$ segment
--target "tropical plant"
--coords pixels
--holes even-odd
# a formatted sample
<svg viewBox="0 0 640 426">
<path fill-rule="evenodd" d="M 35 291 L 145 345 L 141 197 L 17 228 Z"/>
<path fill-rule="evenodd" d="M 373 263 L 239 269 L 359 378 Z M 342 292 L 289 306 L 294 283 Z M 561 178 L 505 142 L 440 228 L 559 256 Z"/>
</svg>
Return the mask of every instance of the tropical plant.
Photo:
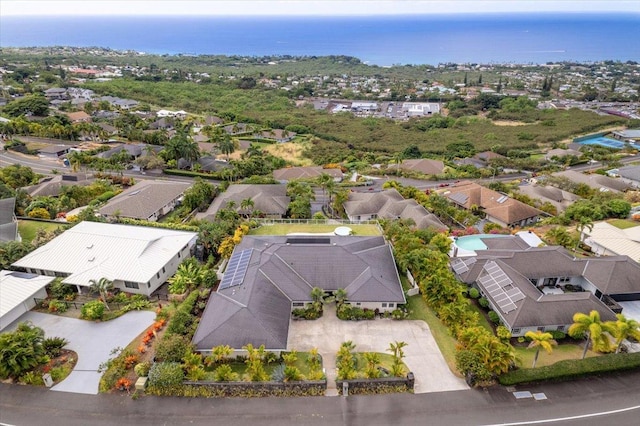
<svg viewBox="0 0 640 426">
<path fill-rule="evenodd" d="M 286 382 L 297 381 L 303 380 L 303 376 L 300 370 L 296 367 L 291 365 L 287 365 L 284 369 L 284 381 Z"/>
<path fill-rule="evenodd" d="M 627 318 L 622 314 L 616 314 L 617 320 L 615 321 L 610 321 L 606 323 L 616 340 L 616 353 L 620 353 L 622 342 L 629 337 L 631 337 L 637 341 L 640 341 L 640 322 L 631 318 Z"/>
<path fill-rule="evenodd" d="M 226 345 L 218 345 L 220 346 L 213 347 L 211 355 L 207 356 L 203 362 L 209 366 L 222 363 L 226 359 L 233 354 L 233 350 L 230 346 Z"/>
<path fill-rule="evenodd" d="M 333 295 L 337 305 L 341 305 L 347 301 L 348 299 L 348 294 L 346 290 L 342 288 L 340 288 L 335 291 Z"/>
<path fill-rule="evenodd" d="M 581 241 L 585 238 L 583 234 L 585 229 L 592 231 L 594 224 L 593 220 L 588 217 L 584 216 L 580 218 L 578 224 L 576 225 L 576 229 L 579 235 L 576 241 L 576 244 L 573 251 L 577 250 L 578 246 L 579 246 Z"/>
<path fill-rule="evenodd" d="M 102 319 L 104 312 L 105 307 L 105 303 L 97 300 L 93 300 L 84 304 L 81 309 L 81 318 L 92 320 L 97 320 Z"/>
<path fill-rule="evenodd" d="M 234 381 L 238 380 L 238 374 L 233 371 L 232 367 L 228 364 L 221 364 L 215 369 L 214 373 L 214 377 L 216 381 L 223 382 L 227 382 Z"/>
<path fill-rule="evenodd" d="M 343 342 L 336 356 L 337 376 L 338 380 L 348 380 L 356 378 L 356 360 L 352 351 L 355 350 L 355 346 L 352 341 Z"/>
<path fill-rule="evenodd" d="M 16 378 L 20 376 L 24 373 L 48 361 L 45 348 L 43 345 L 44 335 L 44 331 L 30 323 L 26 322 L 21 322 L 17 327 L 15 331 L 0 334 L 0 378 L 4 379 L 9 377 Z"/>
<path fill-rule="evenodd" d="M 393 376 L 398 377 L 402 377 L 404 374 L 404 369 L 403 364 L 404 352 L 403 348 L 409 345 L 405 342 L 401 341 L 395 341 L 397 342 L 392 342 L 387 350 L 392 353 L 393 359 L 392 368 L 391 372 Z"/>
<path fill-rule="evenodd" d="M 90 283 L 89 291 L 93 293 L 98 293 L 102 301 L 105 305 L 108 310 L 110 310 L 109 306 L 106 304 L 108 291 L 113 288 L 113 282 L 105 277 L 103 277 L 98 280 L 92 279 L 88 282 Z"/>
<path fill-rule="evenodd" d="M 540 331 L 532 332 L 534 331 L 530 331 L 525 334 L 525 337 L 532 339 L 527 349 L 531 349 L 535 348 L 536 350 L 532 366 L 534 369 L 538 359 L 540 348 L 545 349 L 550 355 L 553 346 L 557 345 L 557 342 L 553 338 L 552 333 L 544 333 Z"/>
<path fill-rule="evenodd" d="M 365 374 L 367 378 L 376 378 L 380 377 L 380 368 L 379 370 L 380 362 L 380 354 L 375 352 L 365 352 L 363 356 L 366 362 Z"/>
<path fill-rule="evenodd" d="M 246 378 L 250 381 L 264 381 L 268 380 L 270 376 L 266 373 L 263 360 L 266 352 L 264 345 L 256 348 L 251 344 L 248 344 L 241 348 L 247 352 L 247 358 L 245 362 L 247 366 L 246 373 Z"/>
<path fill-rule="evenodd" d="M 568 333 L 571 337 L 578 338 L 584 336 L 586 340 L 585 347 L 581 359 L 585 358 L 590 343 L 594 351 L 609 352 L 611 347 L 610 331 L 612 336 L 615 333 L 613 325 L 602 323 L 599 311 L 593 310 L 589 314 L 579 313 L 574 314 L 573 319 L 574 323 L 569 328 Z"/>
<path fill-rule="evenodd" d="M 324 300 L 324 291 L 322 288 L 318 287 L 314 287 L 311 291 L 311 298 L 314 303 L 322 303 Z"/>
</svg>

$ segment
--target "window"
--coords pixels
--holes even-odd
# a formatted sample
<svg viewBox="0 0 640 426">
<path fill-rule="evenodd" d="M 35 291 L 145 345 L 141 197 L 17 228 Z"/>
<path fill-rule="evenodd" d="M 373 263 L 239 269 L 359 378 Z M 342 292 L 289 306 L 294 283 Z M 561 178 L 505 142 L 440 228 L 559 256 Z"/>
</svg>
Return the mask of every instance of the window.
<svg viewBox="0 0 640 426">
<path fill-rule="evenodd" d="M 166 273 L 165 266 L 164 268 L 163 266 L 162 271 L 163 274 Z"/>
<path fill-rule="evenodd" d="M 537 330 L 543 332 L 545 331 L 545 327 L 538 327 Z"/>
<path fill-rule="evenodd" d="M 382 306 L 384 308 L 388 307 L 387 306 L 387 303 L 382 303 L 381 307 Z"/>
<path fill-rule="evenodd" d="M 181 254 L 182 253 L 178 252 L 178 258 L 181 258 Z"/>
<path fill-rule="evenodd" d="M 302 307 L 304 306 L 304 302 L 293 302 L 293 307 Z"/>
<path fill-rule="evenodd" d="M 565 328 L 565 326 L 558 326 L 557 329 L 559 331 L 563 331 Z"/>
<path fill-rule="evenodd" d="M 393 303 L 389 303 L 388 306 L 390 308 L 392 308 L 396 305 Z"/>
<path fill-rule="evenodd" d="M 156 276 L 159 280 L 160 274 L 160 273 L 159 271 L 156 275 Z"/>
<path fill-rule="evenodd" d="M 126 288 L 137 289 L 139 289 L 139 284 L 135 282 L 125 281 L 124 280 L 124 284 Z"/>
<path fill-rule="evenodd" d="M 147 285 L 148 288 L 150 288 L 150 282 L 148 282 Z"/>
<path fill-rule="evenodd" d="M 520 328 L 515 328 L 512 330 L 512 334 L 515 334 L 513 335 L 520 333 L 521 329 L 520 331 Z"/>
<path fill-rule="evenodd" d="M 355 304 L 357 305 L 355 306 L 361 306 L 361 303 L 359 302 Z"/>
</svg>

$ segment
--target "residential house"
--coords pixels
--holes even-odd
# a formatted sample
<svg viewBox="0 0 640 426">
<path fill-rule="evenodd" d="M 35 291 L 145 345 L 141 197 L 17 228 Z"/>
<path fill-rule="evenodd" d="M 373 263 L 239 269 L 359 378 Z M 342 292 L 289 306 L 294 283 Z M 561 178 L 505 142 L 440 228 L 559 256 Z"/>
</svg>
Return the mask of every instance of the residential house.
<svg viewBox="0 0 640 426">
<path fill-rule="evenodd" d="M 260 211 L 265 217 L 276 218 L 281 218 L 286 215 L 290 199 L 286 194 L 286 185 L 278 184 L 255 185 L 249 184 L 234 184 L 229 186 L 225 192 L 216 197 L 206 212 L 196 214 L 196 218 L 200 219 L 213 220 L 219 210 L 232 206 L 239 214 L 249 215 L 252 211 Z M 253 206 L 250 211 L 242 207 L 242 201 L 249 199 L 253 202 Z"/>
<path fill-rule="evenodd" d="M 280 352 L 287 349 L 287 341 L 292 309 L 301 308 L 312 302 L 311 291 L 315 286 L 330 294 L 340 289 L 347 291 L 348 303 L 355 306 L 387 312 L 406 302 L 391 249 L 383 237 L 299 236 L 246 236 L 235 249 L 228 263 L 222 280 L 216 292 L 212 293 L 192 341 L 198 351 L 206 353 L 217 345 L 227 345 L 239 352 L 242 347 L 248 344 L 256 346 L 264 345 L 268 351 Z"/>
<path fill-rule="evenodd" d="M 171 117 L 164 117 L 157 120 L 150 124 L 149 125 L 149 129 L 154 130 L 171 130 L 174 128 L 175 124 L 175 120 Z"/>
<path fill-rule="evenodd" d="M 92 120 L 91 116 L 85 112 L 83 111 L 78 111 L 76 112 L 71 112 L 66 114 L 69 119 L 72 123 L 76 123 L 91 122 Z"/>
<path fill-rule="evenodd" d="M 636 188 L 640 188 L 640 165 L 630 166 L 625 166 L 618 169 L 615 173 L 619 178 L 622 181 Z"/>
<path fill-rule="evenodd" d="M 79 292 L 90 286 L 93 280 L 97 281 L 104 278 L 112 281 L 115 288 L 128 292 L 149 295 L 175 273 L 180 263 L 190 256 L 197 239 L 197 233 L 157 228 L 84 221 L 74 226 L 14 263 L 13 267 L 22 269 L 29 273 L 55 277 L 63 277 L 63 283 L 77 286 Z"/>
<path fill-rule="evenodd" d="M 273 175 L 274 179 L 282 183 L 285 183 L 291 180 L 300 179 L 311 179 L 316 178 L 323 174 L 326 174 L 332 177 L 335 182 L 341 182 L 344 176 L 341 169 L 337 168 L 330 168 L 326 169 L 319 166 L 307 167 L 289 167 L 276 170 L 273 171 Z"/>
<path fill-rule="evenodd" d="M 476 153 L 473 157 L 474 159 L 482 161 L 486 164 L 490 161 L 496 159 L 500 159 L 507 158 L 502 155 L 499 154 L 492 151 L 482 151 L 484 152 Z"/>
<path fill-rule="evenodd" d="M 215 116 L 209 116 L 205 117 L 205 125 L 216 126 L 224 123 L 224 120 L 219 117 Z"/>
<path fill-rule="evenodd" d="M 42 158 L 57 159 L 69 153 L 71 146 L 67 145 L 59 144 L 50 144 L 38 149 L 38 156 Z"/>
<path fill-rule="evenodd" d="M 419 204 L 413 199 L 404 199 L 395 188 L 383 191 L 371 193 L 350 192 L 348 200 L 344 204 L 345 211 L 349 219 L 355 222 L 376 219 L 410 219 L 414 221 L 416 227 L 420 229 L 431 227 L 441 230 L 446 230 L 447 228 L 435 215 L 427 211 L 423 206 Z"/>
<path fill-rule="evenodd" d="M 237 124 L 232 124 L 224 126 L 223 129 L 227 134 L 232 135 L 236 135 L 245 133 L 249 132 L 251 128 L 248 124 L 244 123 L 235 123 Z"/>
<path fill-rule="evenodd" d="M 621 180 L 598 174 L 593 173 L 591 174 L 586 174 L 572 170 L 566 170 L 566 171 L 554 173 L 552 176 L 563 177 L 575 183 L 582 183 L 587 185 L 591 188 L 603 192 L 609 191 L 616 192 L 623 192 L 631 188 L 631 185 Z"/>
<path fill-rule="evenodd" d="M 620 131 L 613 131 L 613 137 L 617 139 L 627 141 L 632 143 L 635 142 L 640 141 L 640 129 L 628 129 Z"/>
<path fill-rule="evenodd" d="M 21 241 L 21 237 L 18 230 L 18 223 L 15 214 L 15 196 L 10 198 L 0 199 L 0 242 L 15 241 Z"/>
<path fill-rule="evenodd" d="M 523 336 L 529 331 L 566 331 L 573 322 L 572 316 L 577 312 L 588 313 L 593 310 L 598 311 L 603 321 L 616 320 L 614 312 L 621 312 L 623 308 L 616 302 L 640 300 L 640 265 L 625 256 L 590 258 L 576 258 L 562 247 L 552 246 L 517 250 L 494 250 L 478 251 L 476 257 L 452 258 L 451 265 L 458 278 L 467 284 L 476 287 L 489 302 L 491 309 L 495 311 L 514 337 Z"/>
<path fill-rule="evenodd" d="M 38 184 L 22 188 L 30 197 L 43 196 L 48 196 L 55 197 L 59 196 L 65 186 L 77 186 L 75 185 L 86 186 L 94 182 L 93 176 L 85 173 L 67 173 L 58 175 L 43 177 Z"/>
<path fill-rule="evenodd" d="M 271 130 L 267 130 L 254 134 L 254 137 L 260 139 L 269 139 L 274 140 L 279 143 L 283 143 L 288 142 L 294 139 L 297 134 L 294 132 L 290 132 L 286 130 L 278 129 L 273 129 Z"/>
<path fill-rule="evenodd" d="M 439 160 L 427 159 L 406 159 L 408 160 L 403 160 L 399 167 L 404 170 L 419 172 L 426 175 L 435 175 L 444 173 L 445 166 L 443 162 Z"/>
<path fill-rule="evenodd" d="M 48 296 L 45 287 L 54 280 L 54 277 L 50 277 L 5 270 L 1 270 L 0 275 L 0 332 L 27 312 L 34 308 L 36 303 L 35 298 L 44 299 Z"/>
<path fill-rule="evenodd" d="M 98 158 L 109 159 L 115 155 L 119 153 L 124 151 L 128 153 L 130 157 L 134 159 L 146 154 L 147 149 L 150 149 L 154 152 L 159 152 L 162 148 L 158 146 L 151 145 L 142 143 L 133 143 L 129 144 L 118 144 L 106 151 L 101 152 L 95 156 Z"/>
<path fill-rule="evenodd" d="M 562 213 L 569 206 L 581 198 L 574 194 L 555 187 L 538 184 L 523 184 L 518 186 L 518 191 L 534 200 L 538 201 L 542 204 L 549 203 L 556 208 L 557 213 Z"/>
<path fill-rule="evenodd" d="M 145 220 L 154 222 L 170 212 L 178 205 L 182 199 L 184 192 L 193 184 L 184 182 L 166 181 L 142 180 L 109 200 L 105 206 L 101 207 L 98 211 L 101 216 L 110 217 L 117 216 L 127 218 Z"/>
<path fill-rule="evenodd" d="M 47 99 L 51 101 L 52 100 L 68 100 L 69 96 L 67 92 L 67 89 L 63 88 L 51 88 L 44 91 L 44 94 Z"/>
<path fill-rule="evenodd" d="M 578 150 L 570 149 L 557 149 L 553 149 L 548 151 L 545 155 L 545 160 L 551 160 L 555 157 L 560 159 L 564 157 L 575 156 L 573 157 L 579 158 L 584 154 Z"/>
<path fill-rule="evenodd" d="M 625 255 L 640 263 L 640 226 L 621 229 L 607 222 L 596 222 L 591 229 L 585 228 L 583 231 L 585 244 L 591 247 L 591 251 L 597 255 L 602 256 L 608 256 Z"/>
<path fill-rule="evenodd" d="M 470 181 L 462 181 L 447 189 L 443 194 L 448 200 L 457 206 L 469 210 L 473 210 L 477 209 L 485 214 L 487 219 L 504 227 L 522 227 L 535 223 L 543 216 L 547 214 L 537 209 L 503 194 Z"/>
</svg>

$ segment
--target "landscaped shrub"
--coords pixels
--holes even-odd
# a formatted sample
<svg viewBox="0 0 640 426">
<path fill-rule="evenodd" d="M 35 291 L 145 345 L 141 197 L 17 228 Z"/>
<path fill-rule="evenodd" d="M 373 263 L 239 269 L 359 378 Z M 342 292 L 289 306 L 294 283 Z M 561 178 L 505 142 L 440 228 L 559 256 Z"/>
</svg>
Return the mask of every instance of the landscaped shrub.
<svg viewBox="0 0 640 426">
<path fill-rule="evenodd" d="M 500 322 L 500 318 L 498 314 L 494 311 L 489 311 L 488 314 L 488 316 L 491 322 L 492 322 L 495 324 L 499 324 Z"/>
<path fill-rule="evenodd" d="M 53 313 L 57 312 L 58 313 L 62 313 L 66 312 L 68 308 L 66 303 L 64 301 L 60 301 L 55 299 L 49 302 L 48 307 L 48 311 Z"/>
<path fill-rule="evenodd" d="M 158 343 L 156 347 L 155 357 L 157 361 L 164 362 L 181 362 L 183 358 L 191 349 L 191 345 L 187 339 L 183 336 L 175 334 L 171 335 L 167 334 Z"/>
<path fill-rule="evenodd" d="M 369 309 L 365 309 L 355 306 L 353 306 L 347 303 L 343 303 L 338 307 L 337 314 L 338 318 L 342 320 L 371 320 L 375 318 L 375 311 Z"/>
<path fill-rule="evenodd" d="M 147 300 L 132 300 L 131 302 L 125 305 L 121 308 L 122 311 L 127 312 L 134 310 L 138 310 L 138 311 L 146 309 L 150 306 L 150 302 Z"/>
<path fill-rule="evenodd" d="M 552 336 L 553 339 L 557 341 L 557 340 L 561 340 L 566 338 L 566 336 L 567 336 L 565 332 L 558 330 L 551 330 L 553 331 L 548 331 Z"/>
<path fill-rule="evenodd" d="M 492 374 L 486 367 L 477 353 L 470 350 L 464 349 L 456 352 L 455 356 L 456 362 L 456 367 L 460 372 L 464 374 L 468 384 L 471 386 L 475 386 L 477 384 L 481 384 L 492 380 Z"/>
<path fill-rule="evenodd" d="M 554 365 L 539 367 L 532 369 L 520 369 L 509 372 L 499 377 L 500 384 L 508 386 L 524 383 L 538 382 L 554 380 L 562 380 L 573 379 L 602 373 L 627 370 L 640 368 L 640 352 L 636 353 L 611 354 L 577 360 L 578 359 L 558 361 Z"/>
<path fill-rule="evenodd" d="M 184 375 L 181 364 L 174 362 L 160 362 L 152 365 L 148 373 L 149 386 L 152 386 L 167 389 L 176 386 L 180 386 L 184 379 Z"/>
<path fill-rule="evenodd" d="M 135 374 L 139 377 L 146 377 L 148 374 L 151 367 L 151 363 L 149 362 L 142 362 L 135 365 L 134 370 Z"/>
<path fill-rule="evenodd" d="M 489 307 L 489 303 L 487 299 L 484 297 L 480 297 L 482 298 L 478 299 L 478 303 L 481 307 L 486 309 L 487 308 Z"/>
<path fill-rule="evenodd" d="M 65 339 L 61 337 L 51 337 L 49 338 L 45 338 L 42 343 L 45 352 L 49 357 L 54 358 L 60 355 L 63 349 L 69 342 Z"/>
<path fill-rule="evenodd" d="M 195 317 L 192 314 L 193 309 L 198 298 L 198 292 L 192 292 L 179 306 L 176 312 L 170 320 L 167 330 L 167 334 L 178 334 L 185 335 L 191 331 L 190 327 L 191 327 Z"/>
<path fill-rule="evenodd" d="M 0 335 L 0 378 L 4 379 L 8 377 L 18 377 L 41 364 L 48 362 L 48 358 L 42 344 L 44 337 L 44 331 L 40 328 L 26 322 L 20 323 L 15 331 L 2 333 Z"/>
<path fill-rule="evenodd" d="M 65 299 L 69 295 L 75 293 L 73 289 L 70 285 L 64 284 L 59 279 L 55 279 L 47 288 L 47 292 L 50 297 L 54 299 Z"/>
<path fill-rule="evenodd" d="M 102 319 L 104 313 L 105 307 L 104 303 L 98 300 L 94 300 L 86 303 L 82 306 L 81 313 L 81 318 L 92 320 L 97 320 Z"/>
<path fill-rule="evenodd" d="M 471 287 L 468 292 L 469 297 L 474 298 L 472 299 L 477 299 L 480 297 L 480 293 L 478 289 Z"/>
<path fill-rule="evenodd" d="M 321 317 L 323 312 L 321 303 L 311 303 L 304 308 L 300 308 L 292 310 L 292 314 L 294 318 L 301 318 L 309 320 L 313 320 L 317 319 Z"/>
</svg>

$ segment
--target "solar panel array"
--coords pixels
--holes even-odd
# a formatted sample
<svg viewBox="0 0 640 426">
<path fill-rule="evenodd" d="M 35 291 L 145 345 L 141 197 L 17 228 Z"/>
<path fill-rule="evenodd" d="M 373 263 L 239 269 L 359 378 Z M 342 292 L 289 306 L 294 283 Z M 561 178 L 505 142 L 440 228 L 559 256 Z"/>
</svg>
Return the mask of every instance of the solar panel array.
<svg viewBox="0 0 640 426">
<path fill-rule="evenodd" d="M 253 249 L 246 249 L 233 253 L 230 259 L 219 287 L 220 290 L 239 285 L 243 282 L 249 263 Z"/>
<path fill-rule="evenodd" d="M 500 267 L 493 261 L 488 261 L 483 268 L 486 274 L 477 279 L 484 287 L 488 293 L 501 310 L 506 314 L 517 309 L 517 305 L 515 303 L 525 298 L 524 294 L 518 288 L 514 286 L 512 281 Z"/>
<path fill-rule="evenodd" d="M 470 266 L 474 264 L 477 260 L 473 257 L 466 259 L 457 258 L 452 265 L 452 268 L 457 275 L 459 275 L 467 272 L 468 271 Z"/>
</svg>

